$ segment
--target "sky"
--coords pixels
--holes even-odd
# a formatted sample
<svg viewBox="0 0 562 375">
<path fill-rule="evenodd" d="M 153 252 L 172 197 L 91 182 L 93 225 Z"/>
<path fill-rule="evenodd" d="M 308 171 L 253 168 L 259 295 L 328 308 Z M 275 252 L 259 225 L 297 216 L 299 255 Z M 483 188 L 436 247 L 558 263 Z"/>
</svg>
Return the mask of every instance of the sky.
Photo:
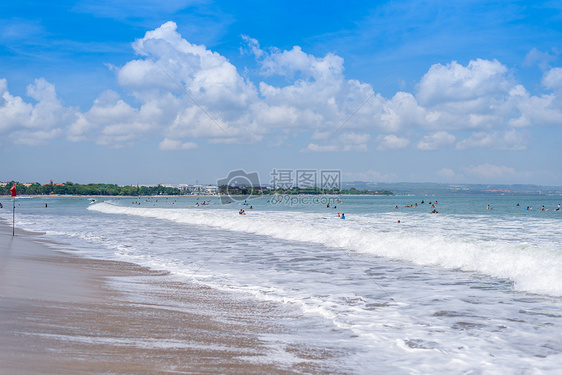
<svg viewBox="0 0 562 375">
<path fill-rule="evenodd" d="M 339 170 L 344 181 L 562 185 L 562 3 L 558 1 L 338 1 L 284 1 L 139 0 L 132 2 L 120 0 L 36 1 L 1 2 L 0 8 L 0 181 L 141 184 L 214 184 L 232 171 L 258 172 L 262 184 L 271 183 L 275 171 Z"/>
</svg>

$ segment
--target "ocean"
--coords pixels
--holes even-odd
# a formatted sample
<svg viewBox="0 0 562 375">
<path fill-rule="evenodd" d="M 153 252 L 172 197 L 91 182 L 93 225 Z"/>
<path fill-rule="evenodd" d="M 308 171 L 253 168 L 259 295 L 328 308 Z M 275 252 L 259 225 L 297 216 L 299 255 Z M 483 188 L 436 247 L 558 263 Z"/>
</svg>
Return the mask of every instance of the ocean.
<svg viewBox="0 0 562 375">
<path fill-rule="evenodd" d="M 271 357 L 281 361 L 293 361 L 284 347 L 296 344 L 336 351 L 340 355 L 322 359 L 334 368 L 356 374 L 388 373 L 393 374 L 540 374 L 561 373 L 562 365 L 562 211 L 555 210 L 562 201 L 562 196 L 455 195 L 451 196 L 369 196 L 257 198 L 222 205 L 218 197 L 146 197 L 100 198 L 40 197 L 17 199 L 16 224 L 19 228 L 45 233 L 42 237 L 60 244 L 55 246 L 86 257 L 131 262 L 158 270 L 166 270 L 177 280 L 193 282 L 224 291 L 234 300 L 251 298 L 279 304 L 278 323 L 290 333 L 281 337 L 262 337 L 271 343 Z M 4 197 L 0 217 L 12 223 L 11 200 Z M 338 213 L 345 214 L 345 220 L 336 218 Z"/>
</svg>

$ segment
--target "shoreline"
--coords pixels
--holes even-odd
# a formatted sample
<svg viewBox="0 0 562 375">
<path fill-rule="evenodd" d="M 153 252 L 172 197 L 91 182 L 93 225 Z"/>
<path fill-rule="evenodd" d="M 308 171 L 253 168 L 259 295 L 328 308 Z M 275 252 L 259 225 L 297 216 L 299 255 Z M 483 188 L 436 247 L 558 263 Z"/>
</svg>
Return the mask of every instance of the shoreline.
<svg viewBox="0 0 562 375">
<path fill-rule="evenodd" d="M 17 229 L 15 238 L 5 220 L 0 220 L 0 315 L 0 364 L 3 374 L 37 373 L 46 374 L 109 373 L 160 373 L 285 374 L 334 372 L 334 368 L 328 368 L 325 360 L 343 355 L 324 348 L 304 347 L 289 338 L 297 332 L 288 332 L 272 316 L 281 308 L 273 303 L 247 298 L 234 300 L 228 293 L 175 279 L 165 271 L 152 270 L 130 263 L 86 258 L 56 249 L 57 244 L 41 239 L 39 235 Z M 283 350 L 282 356 L 275 352 L 275 348 Z M 291 357 L 287 364 L 282 360 Z"/>
</svg>

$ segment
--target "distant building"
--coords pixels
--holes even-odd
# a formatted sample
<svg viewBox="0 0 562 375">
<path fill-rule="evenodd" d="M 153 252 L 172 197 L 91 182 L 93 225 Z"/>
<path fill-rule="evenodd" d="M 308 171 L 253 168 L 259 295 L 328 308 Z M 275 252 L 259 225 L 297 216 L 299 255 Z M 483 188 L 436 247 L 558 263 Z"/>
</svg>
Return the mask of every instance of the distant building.
<svg viewBox="0 0 562 375">
<path fill-rule="evenodd" d="M 181 190 L 183 195 L 217 195 L 219 190 L 217 186 L 210 185 L 206 186 L 202 185 L 195 185 L 181 184 L 176 187 Z"/>
</svg>

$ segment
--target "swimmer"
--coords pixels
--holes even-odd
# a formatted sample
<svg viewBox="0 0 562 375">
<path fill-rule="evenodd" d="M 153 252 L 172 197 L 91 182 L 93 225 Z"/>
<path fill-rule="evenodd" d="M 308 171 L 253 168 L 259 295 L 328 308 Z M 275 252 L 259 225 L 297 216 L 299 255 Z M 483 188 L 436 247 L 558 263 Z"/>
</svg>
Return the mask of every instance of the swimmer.
<svg viewBox="0 0 562 375">
<path fill-rule="evenodd" d="M 245 211 L 242 209 L 240 209 L 239 214 L 242 215 L 246 215 Z"/>
<path fill-rule="evenodd" d="M 341 219 L 345 219 L 345 214 L 343 213 L 342 212 Z"/>
</svg>

